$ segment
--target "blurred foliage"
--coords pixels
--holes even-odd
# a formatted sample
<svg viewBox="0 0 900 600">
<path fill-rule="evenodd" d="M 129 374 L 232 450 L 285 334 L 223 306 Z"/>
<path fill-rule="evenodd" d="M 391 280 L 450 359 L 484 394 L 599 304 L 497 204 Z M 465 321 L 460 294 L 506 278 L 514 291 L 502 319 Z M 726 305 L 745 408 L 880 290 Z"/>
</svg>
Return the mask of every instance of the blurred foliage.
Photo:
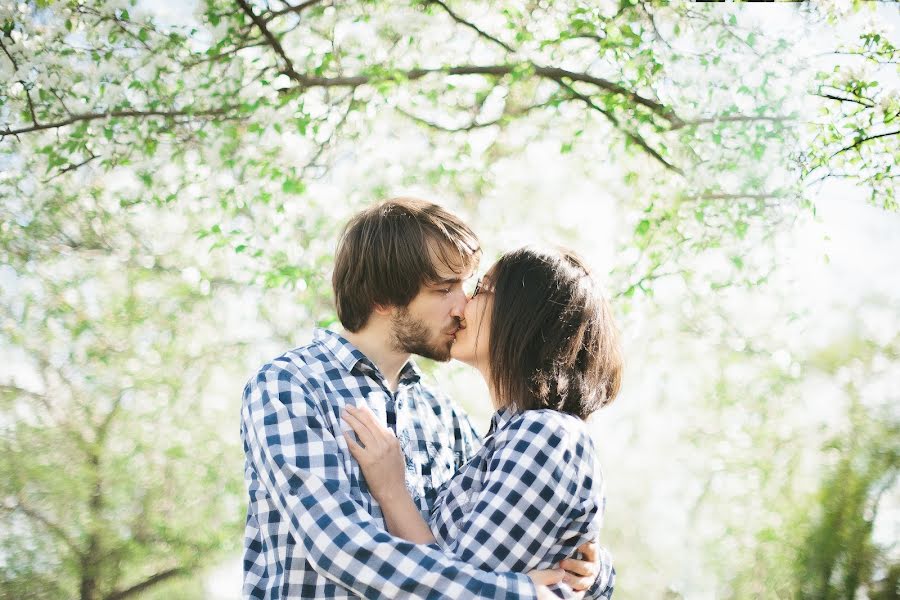
<svg viewBox="0 0 900 600">
<path fill-rule="evenodd" d="M 230 437 L 222 434 L 222 408 L 211 409 L 207 387 L 216 367 L 239 356 L 240 345 L 223 346 L 208 333 L 216 324 L 216 307 L 224 281 L 186 282 L 178 261 L 183 259 L 157 235 L 150 244 L 138 225 L 155 222 L 144 209 L 142 217 L 100 211 L 89 222 L 89 232 L 77 232 L 46 203 L 31 219 L 29 239 L 2 239 L 5 257 L 0 308 L 3 348 L 15 367 L 0 387 L 0 401 L 4 416 L 1 429 L 0 487 L 3 540 L 0 592 L 8 598 L 42 597 L 125 598 L 170 579 L 190 574 L 213 558 L 238 547 L 242 502 L 241 467 Z M 11 215 L 4 206 L 4 218 L 21 218 L 24 211 Z M 109 199 L 98 190 L 95 200 L 101 204 Z"/>
<path fill-rule="evenodd" d="M 890 562 L 886 550 L 872 542 L 872 531 L 881 498 L 896 482 L 900 464 L 900 423 L 871 423 L 868 431 L 853 431 L 854 437 L 834 446 L 840 454 L 839 462 L 823 481 L 812 512 L 802 524 L 806 534 L 799 549 L 795 565 L 797 597 L 807 599 L 854 599 L 861 587 L 874 592 L 874 597 L 896 597 L 898 584 L 896 572 L 900 564 Z"/>
<path fill-rule="evenodd" d="M 293 344 L 298 327 L 334 322 L 329 283 L 334 240 L 343 221 L 359 205 L 413 186 L 453 200 L 464 214 L 475 216 L 486 241 L 518 221 L 534 222 L 533 230 L 570 243 L 592 239 L 587 214 L 567 224 L 553 218 L 566 199 L 503 188 L 504 170 L 542 142 L 557 145 L 571 175 L 603 187 L 620 204 L 623 226 L 611 280 L 623 312 L 638 309 L 659 283 L 675 280 L 691 291 L 681 322 L 699 339 L 718 329 L 725 340 L 750 337 L 734 331 L 740 315 L 718 315 L 710 307 L 732 288 L 765 285 L 777 266 L 760 251 L 814 206 L 815 180 L 847 177 L 868 188 L 875 205 L 895 210 L 896 94 L 877 71 L 896 65 L 896 46 L 885 36 L 866 30 L 855 45 L 831 48 L 876 70 L 822 70 L 811 90 L 797 51 L 805 39 L 771 34 L 738 7 L 674 1 L 447 3 L 439 0 L 372 2 L 204 0 L 189 23 L 168 23 L 144 4 L 126 0 L 48 1 L 0 6 L 0 265 L 0 347 L 12 366 L 0 384 L 0 574 L 0 596 L 14 598 L 192 597 L 200 594 L 197 573 L 239 546 L 243 492 L 233 413 L 238 391 L 216 387 L 248 373 L 260 346 Z M 883 426 L 856 412 L 854 427 L 831 439 L 812 429 L 797 447 L 773 398 L 796 397 L 800 377 L 770 364 L 772 340 L 751 340 L 737 349 L 729 342 L 705 350 L 722 360 L 722 372 L 690 439 L 704 490 L 695 497 L 694 519 L 713 512 L 726 529 L 696 535 L 708 548 L 723 597 L 855 597 L 858 589 L 887 598 L 896 588 L 898 565 L 870 538 L 879 493 L 896 478 L 895 421 Z M 647 598 L 633 578 L 622 577 L 621 594 Z M 867 350 L 861 342 L 837 352 L 836 365 Z M 832 447 L 838 459 L 824 466 L 807 455 Z M 337 198 L 321 194 L 324 183 L 350 192 Z M 814 20 L 818 9 L 800 5 L 792 11 Z M 752 369 L 746 380 L 728 370 L 736 364 Z M 641 549 L 641 540 L 622 537 L 618 546 Z M 710 273 L 697 257 L 725 264 Z"/>
</svg>

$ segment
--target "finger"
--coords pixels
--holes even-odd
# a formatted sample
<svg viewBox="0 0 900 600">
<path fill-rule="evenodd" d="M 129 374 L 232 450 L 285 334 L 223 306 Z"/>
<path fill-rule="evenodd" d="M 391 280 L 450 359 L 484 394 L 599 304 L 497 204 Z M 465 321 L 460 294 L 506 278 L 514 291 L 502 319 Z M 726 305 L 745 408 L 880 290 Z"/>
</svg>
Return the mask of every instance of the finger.
<svg viewBox="0 0 900 600">
<path fill-rule="evenodd" d="M 366 406 L 361 408 L 355 407 L 347 407 L 348 411 L 357 419 L 367 427 L 368 431 L 372 436 L 372 442 L 379 448 L 383 449 L 396 439 L 394 432 L 380 423 L 380 422 L 373 412 Z"/>
<path fill-rule="evenodd" d="M 567 573 L 564 577 L 563 582 L 570 586 L 574 592 L 580 592 L 588 589 L 594 582 L 594 577 L 577 577 Z"/>
<path fill-rule="evenodd" d="M 375 438 L 374 436 L 367 426 L 349 411 L 345 410 L 342 416 L 343 420 L 353 429 L 359 439 L 366 448 L 370 447 L 374 444 Z"/>
<path fill-rule="evenodd" d="M 343 434 L 348 445 L 351 455 L 357 462 L 361 462 L 360 459 L 364 456 L 365 450 L 364 448 L 355 442 L 349 432 L 343 430 Z"/>
<path fill-rule="evenodd" d="M 571 558 L 567 558 L 560 562 L 560 567 L 564 569 L 575 576 L 582 577 L 593 577 L 595 574 L 594 563 Z"/>
<path fill-rule="evenodd" d="M 370 429 L 374 433 L 383 434 L 388 433 L 392 435 L 393 433 L 389 428 L 385 427 L 371 409 L 366 404 L 359 407 L 349 407 L 354 415 Z"/>
<path fill-rule="evenodd" d="M 528 575 L 536 585 L 544 585 L 546 586 L 553 585 L 562 581 L 565 575 L 565 571 L 561 569 L 548 569 L 544 570 L 534 570 L 529 572 Z"/>
<path fill-rule="evenodd" d="M 586 561 L 593 563 L 597 560 L 599 552 L 599 543 L 595 540 L 591 540 L 581 545 L 578 550 L 582 554 L 581 558 Z"/>
</svg>

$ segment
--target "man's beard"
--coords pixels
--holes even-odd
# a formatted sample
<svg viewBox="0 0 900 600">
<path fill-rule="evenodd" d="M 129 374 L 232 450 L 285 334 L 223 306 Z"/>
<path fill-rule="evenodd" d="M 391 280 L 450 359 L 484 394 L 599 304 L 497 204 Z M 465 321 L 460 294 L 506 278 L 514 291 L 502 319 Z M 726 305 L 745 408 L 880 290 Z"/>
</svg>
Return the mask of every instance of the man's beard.
<svg viewBox="0 0 900 600">
<path fill-rule="evenodd" d="M 452 342 L 452 337 L 445 342 L 431 343 L 432 335 L 428 327 L 424 322 L 413 317 L 406 308 L 400 308 L 392 318 L 392 337 L 391 341 L 392 347 L 395 351 L 408 353 L 417 355 L 437 361 L 444 362 L 449 361 Z"/>
</svg>

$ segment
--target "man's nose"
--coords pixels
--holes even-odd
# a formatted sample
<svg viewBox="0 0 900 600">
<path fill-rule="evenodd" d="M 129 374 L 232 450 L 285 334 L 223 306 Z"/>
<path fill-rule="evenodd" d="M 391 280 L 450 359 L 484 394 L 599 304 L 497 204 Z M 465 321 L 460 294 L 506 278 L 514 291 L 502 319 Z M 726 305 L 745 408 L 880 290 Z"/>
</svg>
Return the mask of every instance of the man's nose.
<svg viewBox="0 0 900 600">
<path fill-rule="evenodd" d="M 468 301 L 468 296 L 461 290 L 457 295 L 456 299 L 450 312 L 451 316 L 461 319 L 463 317 L 466 305 Z"/>
</svg>

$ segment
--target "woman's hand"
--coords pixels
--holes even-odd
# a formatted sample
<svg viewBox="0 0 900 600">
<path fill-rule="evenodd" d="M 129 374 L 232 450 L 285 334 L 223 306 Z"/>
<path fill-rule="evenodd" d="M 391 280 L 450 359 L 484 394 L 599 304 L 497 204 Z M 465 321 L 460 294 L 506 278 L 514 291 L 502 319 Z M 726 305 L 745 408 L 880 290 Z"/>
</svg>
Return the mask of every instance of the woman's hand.
<svg viewBox="0 0 900 600">
<path fill-rule="evenodd" d="M 558 600 L 558 596 L 551 591 L 548 586 L 558 584 L 563 582 L 566 572 L 562 569 L 547 569 L 545 570 L 533 570 L 527 573 L 527 577 L 531 578 L 535 586 L 538 600 Z"/>
<path fill-rule="evenodd" d="M 352 428 L 363 445 L 358 444 L 347 431 L 343 431 L 351 454 L 359 464 L 372 495 L 381 503 L 399 493 L 406 493 L 405 480 L 405 460 L 394 432 L 381 424 L 369 408 L 364 406 L 360 408 L 346 406 L 342 415 L 343 420 Z"/>
<path fill-rule="evenodd" d="M 570 557 L 558 563 L 567 572 L 564 581 L 576 592 L 584 591 L 592 586 L 601 568 L 599 545 L 597 541 L 593 540 L 584 543 L 577 550 L 576 555 L 581 558 Z"/>
</svg>

